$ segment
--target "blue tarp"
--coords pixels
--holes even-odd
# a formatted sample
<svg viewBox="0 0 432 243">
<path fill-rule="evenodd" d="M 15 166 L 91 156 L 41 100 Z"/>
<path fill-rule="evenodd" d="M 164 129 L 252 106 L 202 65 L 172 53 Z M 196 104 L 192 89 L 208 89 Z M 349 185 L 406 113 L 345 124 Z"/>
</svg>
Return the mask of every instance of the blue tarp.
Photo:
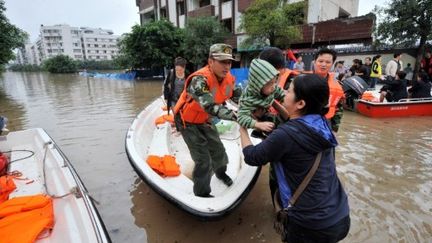
<svg viewBox="0 0 432 243">
<path fill-rule="evenodd" d="M 103 78 L 114 79 L 132 80 L 135 78 L 136 72 L 134 71 L 130 71 L 132 72 L 122 73 L 106 73 L 88 72 L 79 72 L 79 75 L 87 77 Z"/>
<path fill-rule="evenodd" d="M 236 84 L 241 85 L 243 88 L 246 87 L 248 80 L 248 75 L 249 71 L 248 68 L 233 68 L 231 69 L 231 73 L 236 79 Z"/>
</svg>

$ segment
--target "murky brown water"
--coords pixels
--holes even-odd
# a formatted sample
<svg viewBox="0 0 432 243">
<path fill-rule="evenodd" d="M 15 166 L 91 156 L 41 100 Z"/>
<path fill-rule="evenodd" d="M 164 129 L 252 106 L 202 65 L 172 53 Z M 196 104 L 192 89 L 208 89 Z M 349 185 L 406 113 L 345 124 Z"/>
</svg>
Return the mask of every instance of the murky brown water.
<svg viewBox="0 0 432 243">
<path fill-rule="evenodd" d="M 100 203 L 98 207 L 113 242 L 169 242 L 277 242 L 278 238 L 272 228 L 272 209 L 267 186 L 267 168 L 264 169 L 255 187 L 245 201 L 231 214 L 217 222 L 202 222 L 179 210 L 158 195 L 139 179 L 129 163 L 124 148 L 124 140 L 126 132 L 135 115 L 161 93 L 162 81 L 142 82 L 87 78 L 76 75 L 54 75 L 43 73 L 7 73 L 0 74 L 0 113 L 10 119 L 9 128 L 15 130 L 37 127 L 42 127 L 50 134 L 71 161 L 93 197 Z M 432 242 L 432 117 L 393 119 L 371 119 L 346 111 L 341 130 L 338 135 L 340 145 L 337 151 L 339 174 L 349 195 L 352 223 L 350 234 L 344 242 Z"/>
</svg>

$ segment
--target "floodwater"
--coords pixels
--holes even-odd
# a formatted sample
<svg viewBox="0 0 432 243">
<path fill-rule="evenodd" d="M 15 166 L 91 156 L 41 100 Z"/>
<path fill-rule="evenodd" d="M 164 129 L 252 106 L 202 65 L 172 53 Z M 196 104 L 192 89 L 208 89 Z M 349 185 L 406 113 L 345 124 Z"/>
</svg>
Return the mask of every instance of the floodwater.
<svg viewBox="0 0 432 243">
<path fill-rule="evenodd" d="M 203 223 L 172 205 L 149 188 L 137 175 L 128 161 L 124 146 L 126 131 L 136 115 L 148 104 L 161 94 L 162 81 L 130 81 L 88 78 L 75 75 L 56 75 L 45 73 L 17 73 L 7 72 L 0 75 L 0 114 L 9 117 L 9 130 L 17 130 L 38 127 L 44 128 L 56 142 L 72 163 L 92 196 L 99 202 L 97 206 L 113 242 L 278 242 L 278 236 L 273 229 L 272 207 L 267 185 L 268 176 L 267 167 L 263 168 L 260 178 L 246 200 L 228 216 L 218 221 Z M 432 117 L 372 119 L 347 111 L 344 116 L 341 128 L 338 134 L 337 163 L 338 172 L 348 194 L 351 211 L 351 230 L 344 242 L 432 242 Z"/>
</svg>

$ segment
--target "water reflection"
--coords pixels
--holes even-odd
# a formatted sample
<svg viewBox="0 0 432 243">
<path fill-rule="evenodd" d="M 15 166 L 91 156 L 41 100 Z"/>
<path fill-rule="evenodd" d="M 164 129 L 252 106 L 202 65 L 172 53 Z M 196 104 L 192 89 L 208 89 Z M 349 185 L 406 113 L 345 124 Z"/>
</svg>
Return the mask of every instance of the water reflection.
<svg viewBox="0 0 432 243">
<path fill-rule="evenodd" d="M 41 126 L 52 136 L 72 162 L 92 195 L 99 203 L 98 208 L 114 242 L 143 242 L 147 237 L 149 242 L 278 242 L 278 236 L 274 233 L 271 204 L 267 187 L 267 171 L 265 167 L 255 187 L 244 202 L 231 215 L 217 222 L 202 222 L 173 206 L 157 194 L 138 178 L 128 161 L 124 147 L 125 134 L 134 117 L 148 104 L 161 93 L 162 81 L 129 81 L 87 78 L 76 75 L 56 75 L 44 73 L 6 73 L 0 75 L 0 113 L 10 118 L 9 128 L 16 130 Z M 432 117 L 393 119 L 371 119 L 346 111 L 338 137 L 337 162 L 339 174 L 349 195 L 352 221 L 351 231 L 345 242 L 432 242 L 432 152 Z"/>
<path fill-rule="evenodd" d="M 368 119 L 351 113 L 348 119 L 344 119 L 343 128 L 338 135 L 340 144 L 338 155 L 339 160 L 338 167 L 349 195 L 353 221 L 349 238 L 359 242 L 376 242 L 382 240 L 404 242 L 422 242 L 432 237 L 431 231 L 432 225 L 432 204 L 430 199 L 432 184 L 430 178 L 432 171 L 430 166 L 432 159 L 432 153 L 431 149 L 432 139 L 431 117 L 426 117 L 395 119 Z"/>
</svg>

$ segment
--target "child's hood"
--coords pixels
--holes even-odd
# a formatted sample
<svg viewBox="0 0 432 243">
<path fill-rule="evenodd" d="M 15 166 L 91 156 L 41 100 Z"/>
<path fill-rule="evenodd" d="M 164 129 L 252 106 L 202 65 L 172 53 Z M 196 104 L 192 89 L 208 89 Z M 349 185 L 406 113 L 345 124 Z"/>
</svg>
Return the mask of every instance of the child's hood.
<svg viewBox="0 0 432 243">
<path fill-rule="evenodd" d="M 260 59 L 254 59 L 251 64 L 249 71 L 248 82 L 248 87 L 249 91 L 258 94 L 262 93 L 261 92 L 262 87 L 272 79 L 278 75 L 279 73 L 270 63 L 264 60 Z"/>
</svg>

